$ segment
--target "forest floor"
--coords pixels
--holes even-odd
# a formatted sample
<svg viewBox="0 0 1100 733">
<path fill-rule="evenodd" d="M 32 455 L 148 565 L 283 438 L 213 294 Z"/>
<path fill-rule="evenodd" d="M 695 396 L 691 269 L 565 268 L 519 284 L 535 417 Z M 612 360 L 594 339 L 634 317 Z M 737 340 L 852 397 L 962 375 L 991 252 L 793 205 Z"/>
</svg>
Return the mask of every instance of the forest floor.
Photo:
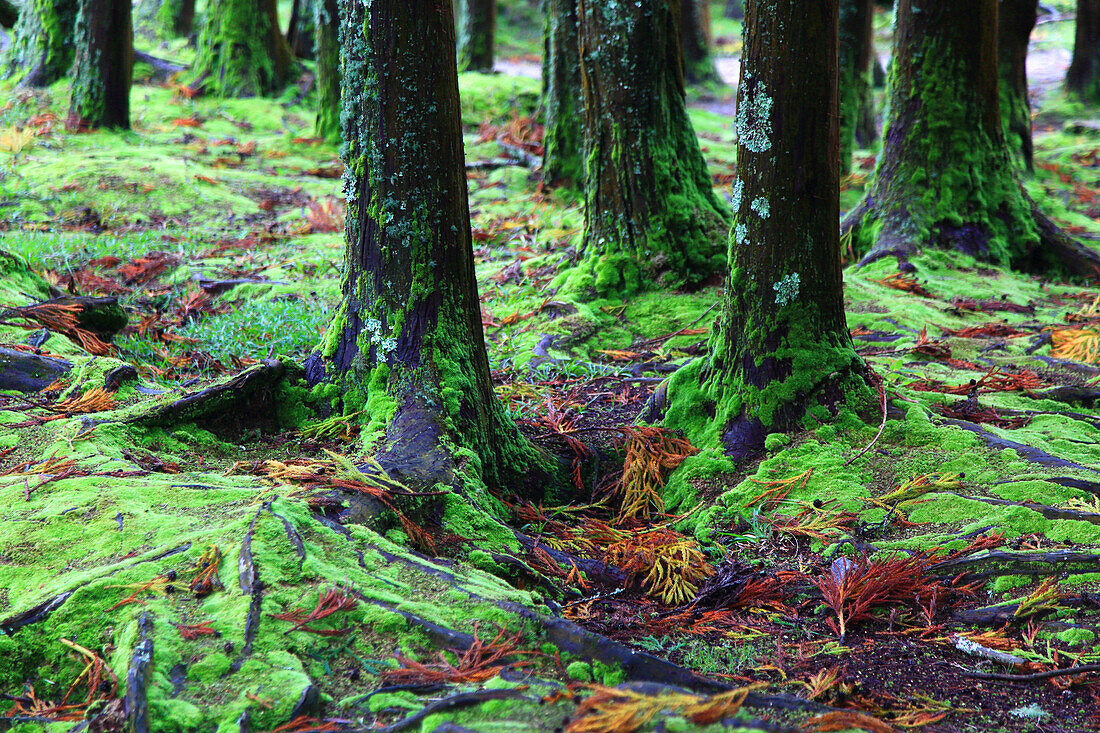
<svg viewBox="0 0 1100 733">
<path fill-rule="evenodd" d="M 133 93 L 134 132 L 66 132 L 67 84 L 36 92 L 0 88 L 0 251 L 0 348 L 57 359 L 37 393 L 0 392 L 0 693 L 0 730 L 120 730 L 125 716 L 152 731 L 529 730 L 776 730 L 1079 731 L 1100 726 L 1100 293 L 1097 284 L 1038 279 L 945 252 L 925 252 L 905 276 L 889 261 L 844 270 L 848 322 L 860 352 L 882 381 L 884 401 L 859 414 L 811 415 L 797 434 L 769 436 L 766 454 L 739 465 L 636 420 L 662 379 L 704 349 L 721 285 L 690 292 L 645 291 L 627 299 L 580 303 L 555 299 L 552 282 L 576 254 L 583 218 L 578 194 L 544 189 L 526 161 L 539 152 L 538 80 L 520 75 L 464 75 L 460 81 L 478 281 L 497 393 L 530 438 L 574 464 L 577 496 L 562 506 L 498 492 L 477 498 L 410 493 L 371 465 L 355 425 L 316 413 L 297 366 L 319 341 L 339 295 L 343 219 L 337 151 L 312 137 L 311 98 L 293 87 L 280 99 L 220 100 L 195 97 L 143 67 Z M 1026 188 L 1069 232 L 1100 244 L 1100 114 L 1068 105 L 1055 90 L 1066 29 L 1050 23 L 1036 30 L 1037 172 Z M 735 141 L 728 117 L 701 100 L 691 112 L 716 188 L 726 197 L 733 182 Z M 115 297 L 125 307 L 126 327 L 74 323 L 71 309 L 33 305 L 67 295 Z M 348 493 L 370 497 L 369 523 L 341 525 L 332 519 Z M 842 203 L 853 206 L 872 170 L 874 151 L 860 151 Z M 186 64 L 190 51 L 172 43 L 155 52 Z"/>
</svg>

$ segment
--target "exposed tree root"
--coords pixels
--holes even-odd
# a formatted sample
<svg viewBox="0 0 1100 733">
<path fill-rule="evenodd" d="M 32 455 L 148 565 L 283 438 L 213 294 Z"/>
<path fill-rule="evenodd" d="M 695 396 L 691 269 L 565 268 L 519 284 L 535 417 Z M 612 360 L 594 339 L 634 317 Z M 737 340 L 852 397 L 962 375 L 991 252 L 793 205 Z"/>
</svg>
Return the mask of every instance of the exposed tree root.
<svg viewBox="0 0 1100 733">
<path fill-rule="evenodd" d="M 0 348 L 0 390 L 13 390 L 25 393 L 38 392 L 64 376 L 71 370 L 72 364 L 66 360 L 50 357 L 40 356 L 34 353 L 6 348 Z"/>
<path fill-rule="evenodd" d="M 147 700 L 148 677 L 152 669 L 154 647 L 151 635 L 152 627 L 148 613 L 143 612 L 139 619 L 139 639 L 134 648 L 127 674 L 127 681 L 125 697 L 125 710 L 132 733 L 150 733 L 150 723 Z"/>
<path fill-rule="evenodd" d="M 1058 457 L 1031 446 L 1001 438 L 975 423 L 953 418 L 939 417 L 940 422 L 949 425 L 953 425 L 976 434 L 990 447 L 1000 450 L 1011 449 L 1015 450 L 1021 458 L 1044 466 L 1085 471 L 1100 474 L 1100 470 Z"/>
<path fill-rule="evenodd" d="M 963 583 L 1009 575 L 1024 575 L 1032 577 L 1050 576 L 1064 574 L 1084 574 L 1100 572 L 1100 554 L 1062 550 L 1055 550 L 1048 552 L 1013 552 L 1001 550 L 992 550 L 976 556 L 968 556 L 941 561 L 930 566 L 927 572 L 940 577 L 952 577 L 963 573 Z"/>
<path fill-rule="evenodd" d="M 951 495 L 999 506 L 1014 506 L 1027 508 L 1039 513 L 1045 518 L 1053 520 L 1068 520 L 1083 521 L 1095 524 L 1100 524 L 1100 514 L 1077 510 L 1067 509 L 1046 505 L 1027 502 L 1018 502 L 987 497 L 975 496 L 967 496 L 952 493 Z"/>
</svg>

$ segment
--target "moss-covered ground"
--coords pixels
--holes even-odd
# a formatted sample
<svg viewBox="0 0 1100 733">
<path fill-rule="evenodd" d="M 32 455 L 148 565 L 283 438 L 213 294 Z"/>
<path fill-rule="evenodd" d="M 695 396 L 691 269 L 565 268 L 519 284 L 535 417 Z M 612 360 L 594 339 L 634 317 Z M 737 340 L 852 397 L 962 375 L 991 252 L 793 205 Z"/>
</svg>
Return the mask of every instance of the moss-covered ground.
<svg viewBox="0 0 1100 733">
<path fill-rule="evenodd" d="M 338 150 L 312 138 L 312 95 L 292 86 L 280 99 L 193 99 L 139 65 L 130 133 L 70 133 L 63 128 L 68 82 L 36 92 L 0 89 L 0 275 L 0 347 L 67 359 L 72 369 L 39 393 L 0 392 L 0 696 L 0 729 L 69 731 L 88 718 L 94 730 L 201 731 L 364 730 L 394 724 L 413 731 L 626 730 L 630 719 L 651 730 L 780 730 L 881 725 L 942 730 L 1086 729 L 1100 714 L 1100 293 L 1095 282 L 1056 282 L 989 266 L 958 254 L 925 252 L 903 276 L 886 260 L 844 273 L 848 322 L 859 350 L 881 382 L 883 402 L 811 411 L 798 432 L 769 436 L 766 453 L 740 464 L 636 423 L 663 378 L 702 352 L 722 286 L 578 303 L 556 297 L 553 281 L 573 262 L 584 222 L 578 193 L 541 188 L 537 172 L 515 158 L 516 142 L 537 147 L 537 78 L 467 74 L 460 81 L 482 318 L 499 395 L 530 438 L 574 462 L 580 497 L 568 508 L 525 504 L 503 487 L 479 509 L 455 495 L 412 497 L 378 476 L 353 428 L 317 413 L 296 366 L 314 349 L 338 300 L 343 227 Z M 1040 89 L 1032 198 L 1085 241 L 1100 241 L 1100 113 L 1066 104 L 1050 86 Z M 16 308 L 65 294 L 117 297 L 130 322 L 101 355 Z M 719 196 L 731 195 L 736 140 L 722 98 L 694 103 L 691 116 Z M 502 54 L 528 64 L 540 44 L 528 3 L 504 3 Z M 860 151 L 843 195 L 848 206 L 859 200 L 875 151 Z M 185 410 L 178 400 L 236 377 L 245 386 Z M 139 47 L 185 65 L 193 54 L 182 41 L 156 47 L 139 32 Z M 1039 53 L 1066 46 L 1065 23 L 1050 23 L 1035 34 Z M 739 24 L 716 19 L 719 53 L 737 53 Z M 363 525 L 333 520 L 353 496 L 366 496 Z M 105 393 L 105 376 L 129 363 L 137 376 Z M 716 692 L 756 684 L 741 710 Z M 702 707 L 716 722 L 692 722 Z"/>
</svg>

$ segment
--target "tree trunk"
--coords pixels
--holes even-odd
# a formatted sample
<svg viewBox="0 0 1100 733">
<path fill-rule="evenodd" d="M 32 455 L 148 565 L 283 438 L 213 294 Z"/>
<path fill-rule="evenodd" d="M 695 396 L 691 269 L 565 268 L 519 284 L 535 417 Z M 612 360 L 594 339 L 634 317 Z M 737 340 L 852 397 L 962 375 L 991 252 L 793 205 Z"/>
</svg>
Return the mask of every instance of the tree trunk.
<svg viewBox="0 0 1100 733">
<path fill-rule="evenodd" d="M 546 47 L 544 69 L 544 102 L 545 112 L 544 153 L 542 170 L 543 182 L 560 183 L 571 186 L 583 181 L 583 165 L 581 157 L 584 100 L 582 91 L 578 40 L 577 0 L 548 0 L 546 4 L 547 12 Z"/>
<path fill-rule="evenodd" d="M 315 69 L 318 107 L 315 125 L 315 135 L 333 143 L 340 143 L 340 116 L 341 94 L 340 61 L 340 32 L 338 0 L 315 0 L 313 4 L 314 16 L 316 65 Z"/>
<path fill-rule="evenodd" d="M 193 31 L 195 12 L 195 0 L 164 0 L 156 10 L 155 19 L 160 35 L 165 38 L 176 38 L 190 35 Z"/>
<path fill-rule="evenodd" d="M 873 9 L 872 0 L 840 0 L 839 27 L 839 55 L 838 78 L 840 121 L 840 170 L 842 175 L 851 171 L 852 154 L 856 144 L 865 147 L 872 145 L 878 136 L 874 116 L 871 76 L 871 66 L 874 56 L 872 41 L 873 25 Z"/>
<path fill-rule="evenodd" d="M 650 277 L 665 287 L 699 284 L 724 266 L 722 241 L 728 229 L 729 211 L 716 197 L 697 139 L 686 112 L 679 31 L 680 10 L 678 0 L 607 4 L 593 0 L 578 0 L 582 84 L 585 96 L 585 231 L 581 260 L 562 286 L 581 298 L 634 292 Z"/>
<path fill-rule="evenodd" d="M 367 432 L 385 431 L 381 460 L 417 483 L 452 482 L 456 449 L 466 452 L 470 468 L 490 484 L 520 478 L 539 458 L 534 448 L 522 438 L 493 393 L 485 347 L 474 268 L 460 118 L 451 0 L 340 0 L 341 27 L 347 29 L 342 44 L 345 89 L 358 91 L 344 96 L 343 135 L 345 141 L 347 220 L 343 301 L 330 328 L 321 354 L 328 379 L 346 413 L 364 411 Z"/>
<path fill-rule="evenodd" d="M 722 80 L 717 70 L 711 51 L 712 39 L 709 4 L 707 0 L 681 0 L 681 40 L 683 52 L 685 81 L 690 84 L 721 84 Z"/>
<path fill-rule="evenodd" d="M 292 53 L 296 58 L 314 60 L 315 46 L 314 0 L 294 0 L 292 7 L 287 36 L 287 41 Z"/>
<path fill-rule="evenodd" d="M 295 70 L 295 64 L 288 44 L 279 27 L 275 0 L 209 0 L 198 41 L 193 85 L 214 96 L 254 96 L 275 93 L 283 88 Z"/>
<path fill-rule="evenodd" d="M 462 18 L 462 27 L 458 44 L 458 69 L 464 71 L 491 72 L 493 68 L 496 13 L 496 0 L 462 0 L 464 7 Z"/>
<path fill-rule="evenodd" d="M 68 122 L 69 127 L 75 129 L 88 129 L 102 127 L 130 129 L 129 101 L 134 60 L 131 0 L 80 0 L 80 8 L 75 27 L 76 56 Z"/>
<path fill-rule="evenodd" d="M 737 104 L 738 176 L 734 191 L 734 231 L 729 243 L 730 271 L 720 317 L 710 338 L 708 355 L 679 370 L 669 382 L 666 425 L 682 429 L 699 447 L 722 447 L 731 457 L 744 458 L 761 450 L 766 434 L 795 428 L 808 405 L 842 400 L 846 390 L 866 389 L 845 321 L 837 219 L 839 210 L 837 68 L 838 0 L 750 0 L 746 5 L 746 36 Z"/>
<path fill-rule="evenodd" d="M 1033 168 L 1032 126 L 1031 121 L 1026 64 L 1030 35 L 1037 19 L 1038 0 L 1000 0 L 998 24 L 998 52 L 1000 104 L 1006 138 L 1011 155 L 1025 171 L 1031 172 Z"/>
<path fill-rule="evenodd" d="M 744 4 L 743 0 L 727 0 L 724 13 L 726 18 L 737 20 L 742 20 L 744 17 Z"/>
<path fill-rule="evenodd" d="M 844 224 L 857 250 L 865 253 L 864 262 L 890 255 L 903 259 L 925 245 L 953 248 L 982 259 L 1032 270 L 1057 269 L 1094 276 L 1093 263 L 1100 264 L 1100 257 L 1062 233 L 1041 215 L 1020 186 L 1005 139 L 1000 108 L 996 48 L 998 0 L 897 0 L 894 51 L 890 72 L 889 98 L 883 148 L 873 180 L 862 202 L 850 213 Z"/>
<path fill-rule="evenodd" d="M 18 8 L 12 4 L 11 0 L 0 0 L 0 27 L 9 28 L 13 28 L 18 20 L 19 12 Z"/>
<path fill-rule="evenodd" d="M 72 65 L 74 54 L 73 39 L 78 3 L 71 0 L 24 0 L 5 58 L 5 74 L 7 78 L 17 78 L 21 86 L 34 87 L 45 87 L 66 76 Z"/>
<path fill-rule="evenodd" d="M 1074 49 L 1072 61 L 1066 75 L 1066 90 L 1089 105 L 1100 105 L 1100 0 L 1078 0 L 1077 6 Z"/>
</svg>

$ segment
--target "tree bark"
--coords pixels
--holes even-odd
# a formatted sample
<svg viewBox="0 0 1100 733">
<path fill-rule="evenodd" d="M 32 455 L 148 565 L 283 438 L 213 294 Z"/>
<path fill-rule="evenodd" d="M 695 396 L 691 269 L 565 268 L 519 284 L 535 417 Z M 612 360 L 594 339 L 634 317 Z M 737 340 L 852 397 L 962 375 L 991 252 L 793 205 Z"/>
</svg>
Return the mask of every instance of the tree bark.
<svg viewBox="0 0 1100 733">
<path fill-rule="evenodd" d="M 340 62 L 340 36 L 339 10 L 337 0 L 314 0 L 313 5 L 314 14 L 317 100 L 318 107 L 315 125 L 315 135 L 333 143 L 340 143 L 340 115 L 341 93 Z"/>
<path fill-rule="evenodd" d="M 78 3 L 71 0 L 25 0 L 21 8 L 19 18 L 13 31 L 10 45 L 5 55 L 5 74 L 7 78 L 17 78 L 21 86 L 32 87 L 45 87 L 66 76 L 72 65 L 74 56 L 73 35 L 76 19 Z"/>
<path fill-rule="evenodd" d="M 681 0 L 681 40 L 683 52 L 685 81 L 690 84 L 721 84 L 722 80 L 718 72 L 711 52 L 712 40 L 710 13 L 708 0 Z"/>
<path fill-rule="evenodd" d="M 839 55 L 838 78 L 840 121 L 840 170 L 842 175 L 850 172 L 853 150 L 857 144 L 863 147 L 871 146 L 878 137 L 874 115 L 871 74 L 871 66 L 874 56 L 872 41 L 873 25 L 873 9 L 872 0 L 841 0 L 839 18 Z"/>
<path fill-rule="evenodd" d="M 852 233 L 853 247 L 865 254 L 864 263 L 887 255 L 904 259 L 924 246 L 953 248 L 981 259 L 1028 270 L 1055 270 L 1093 276 L 1100 256 L 1067 236 L 1039 212 L 1020 185 L 1005 138 L 1000 108 L 997 60 L 997 0 L 957 0 L 947 3 L 930 0 L 898 0 L 896 7 L 895 48 L 890 71 L 889 98 L 883 151 L 864 199 L 848 216 L 842 228 Z"/>
<path fill-rule="evenodd" d="M 275 0 L 212 0 L 208 3 L 198 42 L 193 85 L 214 96 L 251 96 L 272 94 L 281 90 L 295 71 L 295 64 L 289 47 L 278 23 Z"/>
<path fill-rule="evenodd" d="M 89 129 L 103 127 L 130 129 L 130 106 L 129 101 L 134 61 L 131 0 L 81 0 L 75 30 L 76 58 L 74 68 L 68 126 L 73 129 Z"/>
<path fill-rule="evenodd" d="M 1074 50 L 1072 60 L 1067 73 L 1065 86 L 1068 92 L 1090 105 L 1100 105 L 1100 0 L 1078 0 L 1077 5 Z"/>
<path fill-rule="evenodd" d="M 579 52 L 577 0 L 546 0 L 547 17 L 544 72 L 544 97 L 545 119 L 544 133 L 543 182 L 559 183 L 571 186 L 583 182 L 583 165 L 581 157 L 584 100 L 582 91 Z"/>
<path fill-rule="evenodd" d="M 364 411 L 368 432 L 385 431 L 381 458 L 415 483 L 452 483 L 456 449 L 476 451 L 481 478 L 492 485 L 521 476 L 541 459 L 508 418 L 493 391 L 485 347 L 473 261 L 461 128 L 451 0 L 340 0 L 341 27 L 347 29 L 342 44 L 345 89 L 361 91 L 344 95 L 343 134 L 345 142 L 347 221 L 343 301 L 329 329 L 321 355 L 334 396 L 348 413 Z"/>
<path fill-rule="evenodd" d="M 314 60 L 315 46 L 314 0 L 293 0 L 287 35 L 287 41 L 292 53 L 296 58 Z"/>
<path fill-rule="evenodd" d="M 678 0 L 607 4 L 590 0 L 578 1 L 581 76 L 585 99 L 585 230 L 581 261 L 568 275 L 562 287 L 580 297 L 634 292 L 649 278 L 669 287 L 699 284 L 724 266 L 722 241 L 729 225 L 728 207 L 718 201 L 686 109 L 679 30 L 680 10 Z"/>
<path fill-rule="evenodd" d="M 476 71 L 488 73 L 492 71 L 494 59 L 494 43 L 496 16 L 496 0 L 460 0 L 463 2 L 462 27 L 458 43 L 458 70 L 463 71 Z"/>
<path fill-rule="evenodd" d="M 1030 35 L 1037 19 L 1038 0 L 1000 0 L 998 24 L 998 54 L 1000 103 L 1006 139 L 1012 156 L 1022 169 L 1030 173 L 1033 169 L 1033 155 L 1032 130 L 1026 64 Z"/>
<path fill-rule="evenodd" d="M 793 429 L 809 404 L 842 400 L 846 391 L 865 388 L 845 321 L 837 219 L 839 209 L 837 69 L 838 0 L 805 3 L 798 0 L 750 0 L 746 4 L 746 38 L 737 103 L 738 177 L 734 186 L 734 228 L 729 243 L 730 270 L 720 316 L 711 335 L 707 356 L 682 368 L 669 380 L 666 425 L 683 430 L 697 447 L 722 446 L 728 455 L 742 459 L 761 450 L 766 434 Z"/>
<path fill-rule="evenodd" d="M 163 0 L 155 14 L 155 19 L 160 35 L 165 38 L 176 38 L 190 35 L 193 31 L 195 14 L 195 0 Z"/>
</svg>

